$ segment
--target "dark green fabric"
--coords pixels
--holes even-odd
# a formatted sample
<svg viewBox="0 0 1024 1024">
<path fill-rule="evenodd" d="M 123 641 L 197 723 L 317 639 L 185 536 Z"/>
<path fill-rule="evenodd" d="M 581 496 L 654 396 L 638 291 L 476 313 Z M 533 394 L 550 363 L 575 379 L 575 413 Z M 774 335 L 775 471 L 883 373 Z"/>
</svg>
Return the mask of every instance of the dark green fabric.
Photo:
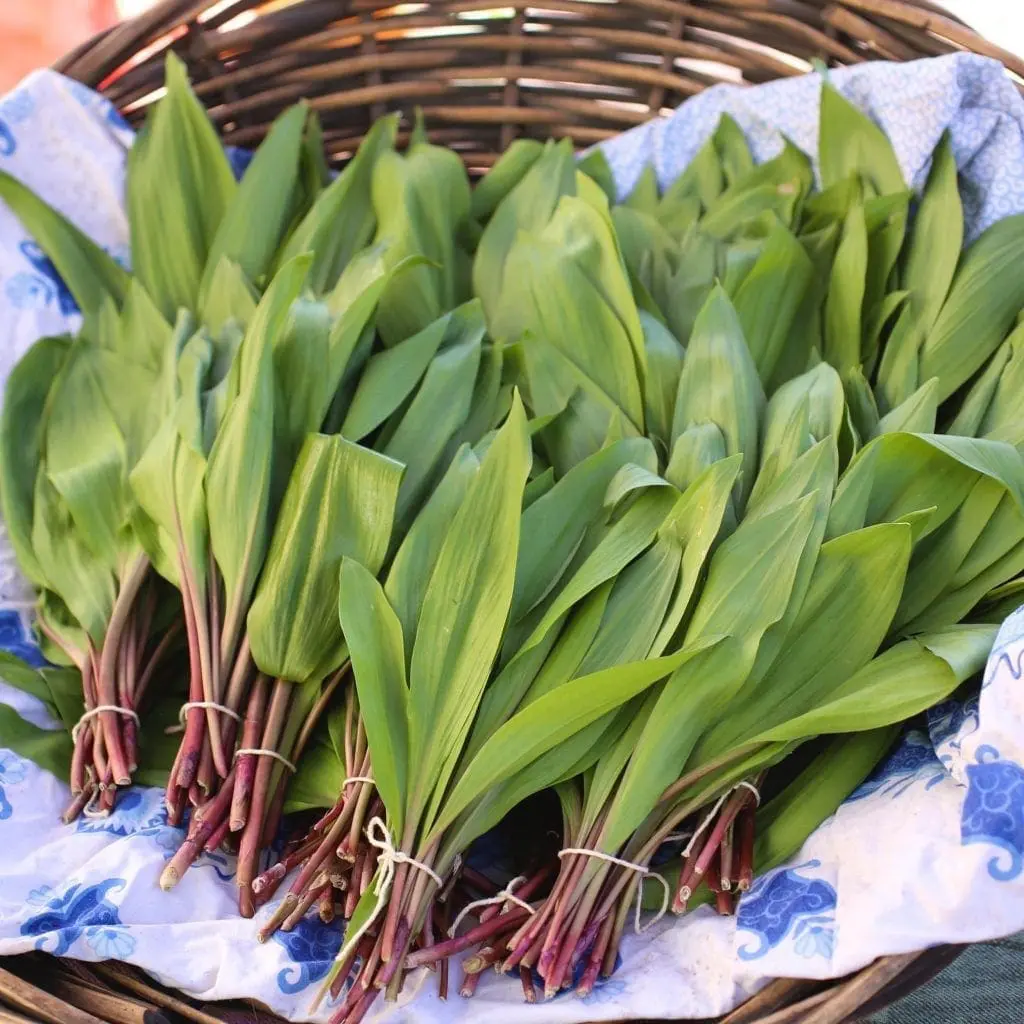
<svg viewBox="0 0 1024 1024">
<path fill-rule="evenodd" d="M 953 964 L 927 984 L 898 1003 L 872 1016 L 869 1024 L 1020 1024 L 1024 1019 L 1024 932 L 1013 937 L 991 943 L 975 945 L 964 951 Z"/>
</svg>

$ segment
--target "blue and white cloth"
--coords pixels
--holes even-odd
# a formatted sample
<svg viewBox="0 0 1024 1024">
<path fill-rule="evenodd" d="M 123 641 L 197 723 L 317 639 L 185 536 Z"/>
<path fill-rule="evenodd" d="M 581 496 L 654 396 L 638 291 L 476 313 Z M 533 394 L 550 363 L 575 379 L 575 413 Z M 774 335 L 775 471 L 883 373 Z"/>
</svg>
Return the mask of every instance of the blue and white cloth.
<svg viewBox="0 0 1024 1024">
<path fill-rule="evenodd" d="M 434 975 L 413 978 L 397 1007 L 378 1006 L 370 1018 L 415 1024 L 485 1020 L 553 1024 L 644 1017 L 710 1017 L 728 1011 L 772 976 L 827 978 L 844 975 L 883 955 L 1006 936 L 1024 927 L 1024 613 L 1003 624 L 979 694 L 965 703 L 950 702 L 930 712 L 926 729 L 909 732 L 885 764 L 812 836 L 792 862 L 759 878 L 732 920 L 704 908 L 624 942 L 622 967 L 585 1000 L 560 995 L 542 1010 L 522 1004 L 519 986 L 490 974 L 473 999 L 438 1002 Z M 261 946 L 255 940 L 256 923 L 238 918 L 230 858 L 205 855 L 171 895 L 160 892 L 156 880 L 182 833 L 167 824 L 160 791 L 137 789 L 122 795 L 113 816 L 61 826 L 57 819 L 69 796 L 62 782 L 0 747 L 0 956 L 38 948 L 87 960 L 118 958 L 145 968 L 159 980 L 205 1000 L 251 996 L 292 1020 L 308 1019 L 307 1008 L 340 945 L 338 930 L 313 919 Z M 878 121 L 891 137 L 907 181 L 922 185 L 932 147 L 949 127 L 967 198 L 969 236 L 1009 214 L 1024 212 L 1024 103 L 997 63 L 973 56 L 958 55 L 904 65 L 872 64 L 830 73 L 831 82 Z M 125 155 L 133 136 L 106 100 L 53 72 L 34 73 L 0 103 L 0 168 L 23 180 L 120 260 L 127 259 L 127 227 L 122 201 Z M 816 151 L 818 75 L 751 88 L 716 87 L 688 102 L 672 116 L 629 132 L 605 145 L 620 189 L 627 192 L 649 160 L 664 185 L 682 170 L 726 110 L 738 120 L 760 160 L 777 153 L 783 133 L 808 153 Z M 36 337 L 77 327 L 74 302 L 54 270 L 8 210 L 0 204 L 0 382 Z M 0 646 L 37 660 L 27 621 L 29 591 L 16 572 L 9 546 L 0 535 Z M 40 725 L 48 721 L 41 704 L 0 681 L 0 698 Z"/>
</svg>

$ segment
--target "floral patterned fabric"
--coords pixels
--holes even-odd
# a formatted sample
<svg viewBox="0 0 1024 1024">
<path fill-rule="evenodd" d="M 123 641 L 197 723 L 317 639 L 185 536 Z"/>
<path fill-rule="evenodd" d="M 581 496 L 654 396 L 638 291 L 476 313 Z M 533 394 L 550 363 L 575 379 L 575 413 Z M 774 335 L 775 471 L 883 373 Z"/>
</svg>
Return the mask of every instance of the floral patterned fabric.
<svg viewBox="0 0 1024 1024">
<path fill-rule="evenodd" d="M 969 942 L 1009 935 L 1024 927 L 1024 613 L 1016 613 L 1002 627 L 979 695 L 965 703 L 949 702 L 931 711 L 924 729 L 909 732 L 881 768 L 815 833 L 792 861 L 760 877 L 731 920 L 704 908 L 678 921 L 665 921 L 623 944 L 621 969 L 584 1001 L 564 994 L 540 1010 L 522 1004 L 519 986 L 489 974 L 472 1000 L 437 1001 L 435 976 L 425 971 L 413 978 L 397 1007 L 377 1006 L 370 1018 L 415 1024 L 485 1020 L 552 1024 L 645 1017 L 711 1017 L 730 1010 L 771 976 L 838 977 L 878 957 L 944 942 Z M 121 795 L 115 814 L 62 826 L 57 818 L 67 799 L 66 786 L 31 763 L 0 747 L 0 956 L 37 948 L 87 960 L 114 958 L 140 965 L 164 983 L 209 1000 L 249 995 L 293 1019 L 308 1019 L 307 1008 L 340 945 L 339 929 L 312 919 L 262 945 L 255 941 L 256 923 L 238 918 L 231 858 L 204 855 L 171 896 L 160 892 L 156 880 L 182 833 L 168 824 L 159 790 L 135 789 Z M 830 74 L 835 85 L 874 116 L 891 135 L 906 177 L 920 186 L 937 137 L 948 126 L 967 191 L 971 233 L 1001 217 L 1024 210 L 1024 104 L 997 64 L 967 54 L 904 65 L 872 64 Z M 0 102 L 0 167 L 31 185 L 122 262 L 127 260 L 127 231 L 122 202 L 124 159 L 132 134 L 103 98 L 51 72 L 37 72 Z M 643 126 L 605 145 L 620 188 L 626 192 L 649 159 L 665 184 L 680 172 L 726 109 L 741 123 L 759 160 L 777 152 L 782 132 L 810 153 L 816 148 L 818 77 L 809 75 L 752 89 L 714 88 L 687 103 L 672 117 Z M 34 338 L 77 327 L 75 304 L 52 266 L 6 208 L 0 205 L 0 382 Z M 39 663 L 28 625 L 30 594 L 18 575 L 0 524 L 0 646 Z M 37 724 L 53 727 L 40 703 L 0 681 L 0 699 Z"/>
</svg>

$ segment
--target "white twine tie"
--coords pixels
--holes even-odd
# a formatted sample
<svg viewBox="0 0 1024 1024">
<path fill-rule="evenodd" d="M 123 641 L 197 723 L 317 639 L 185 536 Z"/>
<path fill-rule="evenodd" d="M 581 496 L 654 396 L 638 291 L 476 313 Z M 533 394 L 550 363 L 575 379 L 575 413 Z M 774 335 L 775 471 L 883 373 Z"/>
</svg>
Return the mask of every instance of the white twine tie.
<svg viewBox="0 0 1024 1024">
<path fill-rule="evenodd" d="M 634 922 L 634 932 L 640 934 L 654 926 L 667 912 L 671 896 L 669 884 L 661 874 L 642 865 L 598 851 L 582 848 L 567 848 L 558 853 L 559 858 L 572 854 L 576 854 L 601 860 L 635 872 L 638 876 L 637 883 L 636 908 Z M 656 880 L 661 884 L 663 890 L 661 907 L 653 918 L 646 925 L 641 926 L 643 882 L 647 876 Z"/>
<path fill-rule="evenodd" d="M 263 756 L 272 758 L 280 762 L 289 772 L 294 773 L 297 771 L 296 765 L 278 752 L 274 750 L 266 748 L 238 748 L 234 754 L 233 760 L 237 760 L 238 757 L 244 755 Z"/>
<path fill-rule="evenodd" d="M 237 723 L 242 723 L 242 716 L 229 707 L 214 701 L 190 701 L 185 703 L 180 707 L 178 718 L 179 722 L 178 726 L 169 726 L 164 731 L 166 735 L 176 734 L 184 731 L 186 717 L 189 710 L 194 709 L 210 709 L 215 710 L 231 718 Z"/>
<path fill-rule="evenodd" d="M 77 739 L 83 726 L 93 717 L 104 712 L 113 712 L 131 718 L 135 721 L 136 725 L 140 724 L 140 720 L 137 713 L 129 709 L 120 707 L 116 705 L 109 705 L 103 704 L 87 711 L 82 715 L 71 731 L 71 738 L 73 743 L 77 743 Z"/>
<path fill-rule="evenodd" d="M 713 806 L 711 810 L 698 825 L 681 854 L 682 858 L 687 859 L 691 856 L 697 840 L 708 828 L 730 795 L 740 788 L 745 788 L 753 794 L 755 801 L 755 806 L 760 806 L 761 796 L 757 787 L 751 782 L 743 780 L 721 795 Z"/>
<path fill-rule="evenodd" d="M 354 933 L 346 939 L 335 958 L 336 964 L 346 960 L 383 910 L 393 882 L 396 866 L 404 863 L 428 875 L 439 888 L 443 888 L 444 880 L 430 866 L 411 857 L 400 850 L 396 850 L 391 836 L 384 821 L 378 816 L 374 816 L 369 822 L 365 831 L 369 844 L 380 851 L 377 860 L 377 868 L 373 888 L 377 899 L 373 911 Z M 315 1011 L 332 979 L 330 974 L 311 1005 L 310 1012 Z"/>
<path fill-rule="evenodd" d="M 341 789 L 343 790 L 351 783 L 355 783 L 359 782 L 373 784 L 375 785 L 375 780 L 373 777 L 360 775 L 356 775 L 346 777 L 341 784 Z"/>
<path fill-rule="evenodd" d="M 453 937 L 464 918 L 475 909 L 491 905 L 509 903 L 514 904 L 527 911 L 532 916 L 536 911 L 529 903 L 515 895 L 513 890 L 527 881 L 526 876 L 516 876 L 500 891 L 493 896 L 475 900 L 463 907 L 448 930 L 448 936 Z M 503 907 L 501 914 L 507 913 L 508 907 Z"/>
</svg>

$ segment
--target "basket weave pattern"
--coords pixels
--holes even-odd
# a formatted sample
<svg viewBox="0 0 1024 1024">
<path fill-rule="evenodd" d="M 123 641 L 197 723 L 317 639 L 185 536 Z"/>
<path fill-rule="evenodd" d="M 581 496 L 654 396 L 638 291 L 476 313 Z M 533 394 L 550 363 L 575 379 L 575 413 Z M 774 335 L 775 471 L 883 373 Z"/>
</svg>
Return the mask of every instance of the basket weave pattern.
<svg viewBox="0 0 1024 1024">
<path fill-rule="evenodd" d="M 197 91 L 230 144 L 251 145 L 261 138 L 277 112 L 305 96 L 322 117 L 328 151 L 336 163 L 350 155 L 376 117 L 389 110 L 423 107 L 433 140 L 459 150 L 471 166 L 485 169 L 516 136 L 568 136 L 578 145 L 593 144 L 669 110 L 706 87 L 723 82 L 755 84 L 808 71 L 816 60 L 832 67 L 874 59 L 903 60 L 967 50 L 997 58 L 1024 81 L 1024 61 L 990 43 L 928 0 L 547 0 L 449 0 L 387 4 L 366 0 L 236 0 L 225 3 L 165 0 L 148 13 L 116 27 L 66 57 L 57 68 L 102 91 L 135 122 L 162 81 L 162 52 L 168 41 L 189 65 Z"/>
<path fill-rule="evenodd" d="M 454 147 L 477 172 L 489 167 L 514 138 L 564 136 L 585 147 L 670 110 L 705 88 L 719 83 L 756 84 L 809 71 L 816 62 L 832 67 L 879 59 L 902 61 L 966 50 L 999 59 L 1024 89 L 1024 61 L 984 39 L 930 0 L 537 0 L 448 0 L 386 4 L 365 0 L 164 0 L 145 14 L 114 27 L 68 54 L 56 68 L 107 95 L 132 123 L 140 123 L 163 80 L 163 53 L 169 44 L 188 64 L 194 86 L 229 144 L 250 146 L 260 141 L 276 114 L 303 97 L 320 113 L 329 155 L 337 165 L 348 159 L 378 115 L 422 107 L 432 141 Z M 160 989 L 132 970 L 114 965 L 94 969 L 37 955 L 6 961 L 12 972 L 0 970 L 0 1002 L 28 1011 L 24 985 L 64 1005 L 47 1008 L 61 1020 L 83 1011 L 93 1020 L 217 1020 L 207 1009 Z M 949 947 L 882 959 L 852 977 L 829 983 L 778 980 L 728 1017 L 724 1024 L 845 1024 L 920 986 L 955 958 L 961 947 Z M 246 1020 L 272 1020 L 248 1007 Z"/>
</svg>

